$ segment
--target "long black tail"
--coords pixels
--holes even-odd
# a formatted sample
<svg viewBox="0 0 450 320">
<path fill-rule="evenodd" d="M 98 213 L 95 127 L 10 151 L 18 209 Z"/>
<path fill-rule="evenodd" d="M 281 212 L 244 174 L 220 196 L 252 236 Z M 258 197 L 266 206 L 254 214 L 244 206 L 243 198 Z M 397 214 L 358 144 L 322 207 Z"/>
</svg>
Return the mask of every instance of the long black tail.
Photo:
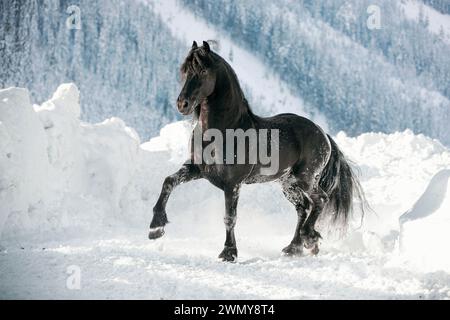
<svg viewBox="0 0 450 320">
<path fill-rule="evenodd" d="M 326 192 L 329 198 L 329 201 L 323 211 L 331 214 L 333 218 L 333 222 L 338 222 L 346 226 L 353 211 L 353 201 L 354 197 L 359 201 L 362 215 L 361 220 L 364 216 L 365 208 L 368 208 L 364 193 L 358 179 L 350 166 L 349 162 L 344 155 L 339 149 L 335 141 L 328 135 L 332 149 L 330 159 L 322 174 L 319 184 L 322 189 Z"/>
</svg>

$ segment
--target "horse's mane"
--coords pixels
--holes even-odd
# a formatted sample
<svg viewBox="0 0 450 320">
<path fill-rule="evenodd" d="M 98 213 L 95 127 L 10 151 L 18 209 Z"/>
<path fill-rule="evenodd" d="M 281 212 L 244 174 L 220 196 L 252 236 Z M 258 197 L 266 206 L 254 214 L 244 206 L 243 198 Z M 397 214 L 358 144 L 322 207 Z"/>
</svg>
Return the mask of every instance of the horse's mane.
<svg viewBox="0 0 450 320">
<path fill-rule="evenodd" d="M 219 55 L 212 51 L 208 51 L 203 47 L 199 47 L 195 49 L 192 49 L 181 66 L 180 70 L 183 75 L 189 72 L 199 75 L 203 69 L 209 68 L 213 69 L 217 72 L 223 72 L 229 83 L 229 91 L 227 96 L 231 98 L 234 102 L 233 105 L 239 106 L 238 113 L 235 115 L 240 117 L 245 114 L 246 114 L 253 118 L 254 115 L 245 96 L 235 72 L 228 62 Z"/>
</svg>

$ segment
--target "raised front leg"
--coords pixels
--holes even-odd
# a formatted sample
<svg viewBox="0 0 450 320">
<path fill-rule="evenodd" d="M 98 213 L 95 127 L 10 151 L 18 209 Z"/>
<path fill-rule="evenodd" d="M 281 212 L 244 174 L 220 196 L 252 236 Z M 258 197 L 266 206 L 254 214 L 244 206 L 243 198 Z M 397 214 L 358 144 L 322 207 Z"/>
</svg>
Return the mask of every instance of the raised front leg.
<svg viewBox="0 0 450 320">
<path fill-rule="evenodd" d="M 234 229 L 236 222 L 236 210 L 239 197 L 240 185 L 235 185 L 237 186 L 227 187 L 224 189 L 225 195 L 225 212 L 224 221 L 226 229 L 226 238 L 224 248 L 219 257 L 221 259 L 224 261 L 228 261 L 232 262 L 236 260 L 238 254 L 237 250 L 235 237 L 234 233 Z"/>
<path fill-rule="evenodd" d="M 164 226 L 168 223 L 167 216 L 165 210 L 168 199 L 171 193 L 175 187 L 182 183 L 200 178 L 200 172 L 197 166 L 193 164 L 184 164 L 176 173 L 167 177 L 164 181 L 160 195 L 156 204 L 153 209 L 153 218 L 150 225 L 149 239 L 156 239 L 164 235 Z"/>
</svg>

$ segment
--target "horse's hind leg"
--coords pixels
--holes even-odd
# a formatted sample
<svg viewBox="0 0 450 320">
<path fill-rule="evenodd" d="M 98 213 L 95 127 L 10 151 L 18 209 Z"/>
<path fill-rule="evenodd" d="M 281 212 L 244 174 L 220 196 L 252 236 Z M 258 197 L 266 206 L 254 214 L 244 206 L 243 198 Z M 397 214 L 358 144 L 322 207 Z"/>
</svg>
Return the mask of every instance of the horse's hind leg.
<svg viewBox="0 0 450 320">
<path fill-rule="evenodd" d="M 282 180 L 282 189 L 285 196 L 295 207 L 298 215 L 298 220 L 294 236 L 290 244 L 281 251 L 287 255 L 301 255 L 303 250 L 303 239 L 301 233 L 302 228 L 307 216 L 307 211 L 311 210 L 313 203 L 307 194 L 303 191 L 302 187 L 302 183 L 298 181 L 296 177 L 290 175 Z"/>
<path fill-rule="evenodd" d="M 302 253 L 303 247 L 310 249 L 313 254 L 319 253 L 318 244 L 321 235 L 313 228 L 316 222 L 328 200 L 327 194 L 320 188 L 319 183 L 320 176 L 323 166 L 316 161 L 308 164 L 303 163 L 294 167 L 292 171 L 289 175 L 282 179 L 282 185 L 283 191 L 288 200 L 295 205 L 298 216 L 298 221 L 294 237 L 290 245 L 282 250 L 289 255 Z"/>
<path fill-rule="evenodd" d="M 184 164 L 176 173 L 172 175 L 165 178 L 160 195 L 156 204 L 153 209 L 153 218 L 150 227 L 149 236 L 148 234 L 149 239 L 156 239 L 164 235 L 164 226 L 168 223 L 167 216 L 165 210 L 166 204 L 171 193 L 175 187 L 184 182 L 187 182 L 196 179 L 200 178 L 200 172 L 197 166 L 193 164 Z"/>
<path fill-rule="evenodd" d="M 319 251 L 318 244 L 319 240 L 321 237 L 320 233 L 314 229 L 315 224 L 323 209 L 328 201 L 328 196 L 319 186 L 315 186 L 310 194 L 310 198 L 311 198 L 313 202 L 313 206 L 311 212 L 302 227 L 300 231 L 301 238 L 305 248 L 310 249 L 312 254 L 317 255 Z"/>
</svg>

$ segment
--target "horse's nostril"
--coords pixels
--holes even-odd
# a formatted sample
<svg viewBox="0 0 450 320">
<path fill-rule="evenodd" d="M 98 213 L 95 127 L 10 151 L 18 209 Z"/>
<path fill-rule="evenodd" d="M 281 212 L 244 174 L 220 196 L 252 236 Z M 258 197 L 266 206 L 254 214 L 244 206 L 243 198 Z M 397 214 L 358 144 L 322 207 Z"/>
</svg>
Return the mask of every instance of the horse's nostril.
<svg viewBox="0 0 450 320">
<path fill-rule="evenodd" d="M 179 111 L 184 111 L 188 106 L 188 101 L 184 99 L 185 100 L 179 100 L 178 99 L 177 104 Z"/>
</svg>

